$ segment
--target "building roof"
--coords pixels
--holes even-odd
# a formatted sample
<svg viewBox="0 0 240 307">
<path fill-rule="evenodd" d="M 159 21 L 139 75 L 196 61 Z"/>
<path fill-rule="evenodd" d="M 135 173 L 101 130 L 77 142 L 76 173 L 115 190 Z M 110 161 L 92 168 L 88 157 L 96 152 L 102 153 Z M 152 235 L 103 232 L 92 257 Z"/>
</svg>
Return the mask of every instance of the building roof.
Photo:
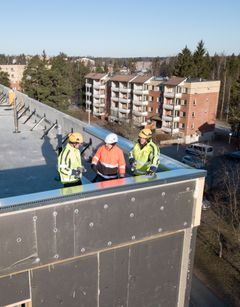
<svg viewBox="0 0 240 307">
<path fill-rule="evenodd" d="M 128 82 L 132 80 L 132 79 L 136 77 L 136 75 L 116 75 L 112 77 L 111 76 L 110 81 Z"/>
<path fill-rule="evenodd" d="M 178 86 L 176 85 L 178 85 L 187 79 L 187 78 L 172 76 L 174 77 L 172 77 L 167 81 L 162 84 L 166 85 Z"/>
<path fill-rule="evenodd" d="M 145 75 L 141 76 L 139 75 L 130 82 L 137 83 L 143 83 L 145 82 L 151 78 L 152 78 L 152 75 Z"/>
<path fill-rule="evenodd" d="M 90 73 L 86 75 L 85 78 L 93 79 L 95 80 L 99 80 L 108 75 L 105 73 Z"/>
<path fill-rule="evenodd" d="M 157 86 L 158 85 L 163 83 L 165 81 L 161 80 L 150 80 L 148 84 L 151 85 Z"/>
</svg>

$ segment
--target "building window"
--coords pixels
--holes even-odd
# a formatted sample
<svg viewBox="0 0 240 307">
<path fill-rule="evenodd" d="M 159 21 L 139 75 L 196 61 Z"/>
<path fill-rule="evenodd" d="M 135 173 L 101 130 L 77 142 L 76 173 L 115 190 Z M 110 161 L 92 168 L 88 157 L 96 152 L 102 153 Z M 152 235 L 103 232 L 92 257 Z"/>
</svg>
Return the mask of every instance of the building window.
<svg viewBox="0 0 240 307">
<path fill-rule="evenodd" d="M 193 101 L 193 105 L 196 105 L 197 103 L 195 98 Z"/>
<path fill-rule="evenodd" d="M 195 112 L 192 112 L 192 117 L 195 117 Z"/>
<path fill-rule="evenodd" d="M 151 96 L 148 97 L 149 102 L 152 102 L 153 101 L 153 97 Z"/>
<path fill-rule="evenodd" d="M 186 116 L 186 112 L 182 112 L 181 110 L 180 115 L 180 117 L 185 117 Z"/>
<path fill-rule="evenodd" d="M 186 106 L 187 104 L 187 100 L 185 100 L 181 99 L 181 104 L 182 106 Z"/>
<path fill-rule="evenodd" d="M 153 112 L 153 108 L 152 107 L 148 107 L 148 112 Z"/>
<path fill-rule="evenodd" d="M 185 123 L 179 123 L 179 128 L 184 129 L 185 127 Z"/>
<path fill-rule="evenodd" d="M 194 129 L 194 125 L 195 126 L 193 122 L 191 125 L 191 129 Z"/>
<path fill-rule="evenodd" d="M 187 94 L 188 93 L 188 89 L 184 87 L 182 89 L 182 93 Z"/>
</svg>

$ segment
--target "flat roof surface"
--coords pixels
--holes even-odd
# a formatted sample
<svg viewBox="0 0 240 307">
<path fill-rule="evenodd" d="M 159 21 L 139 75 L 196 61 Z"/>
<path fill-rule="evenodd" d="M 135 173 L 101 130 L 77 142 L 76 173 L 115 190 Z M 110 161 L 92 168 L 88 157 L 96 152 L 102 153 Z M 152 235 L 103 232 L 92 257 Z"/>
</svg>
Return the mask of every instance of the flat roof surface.
<svg viewBox="0 0 240 307">
<path fill-rule="evenodd" d="M 1 198 L 51 190 L 60 188 L 62 186 L 60 182 L 55 180 L 57 173 L 57 153 L 55 150 L 57 145 L 57 141 L 54 136 L 47 136 L 42 139 L 41 138 L 44 133 L 43 127 L 38 127 L 31 132 L 31 128 L 36 124 L 30 120 L 25 124 L 23 124 L 27 117 L 25 116 L 19 119 L 19 133 L 15 133 L 13 110 L 11 107 L 0 105 L 0 136 L 1 142 L 0 149 L 0 198 Z"/>
</svg>

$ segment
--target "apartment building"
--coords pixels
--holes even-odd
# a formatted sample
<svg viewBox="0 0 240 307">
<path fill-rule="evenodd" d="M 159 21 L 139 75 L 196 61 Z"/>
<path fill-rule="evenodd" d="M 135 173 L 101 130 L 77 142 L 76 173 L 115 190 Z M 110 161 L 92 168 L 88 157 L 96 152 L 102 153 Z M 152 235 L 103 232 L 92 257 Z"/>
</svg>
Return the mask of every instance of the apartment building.
<svg viewBox="0 0 240 307">
<path fill-rule="evenodd" d="M 133 90 L 132 111 L 132 119 L 135 126 L 144 127 L 147 123 L 148 113 L 147 109 L 148 105 L 149 91 L 148 87 L 149 83 L 153 78 L 153 76 L 145 75 L 141 76 L 137 76 L 132 80 L 131 81 Z"/>
<path fill-rule="evenodd" d="M 112 121 L 118 121 L 116 122 L 123 121 L 129 123 L 131 119 L 132 115 L 132 98 L 133 94 L 132 89 L 132 85 L 131 81 L 135 78 L 136 78 L 136 75 L 117 75 L 110 78 L 111 98 L 110 113 L 109 120 Z"/>
<path fill-rule="evenodd" d="M 163 82 L 167 80 L 163 78 L 154 78 L 149 81 L 148 82 L 148 95 L 147 99 L 148 101 L 147 110 L 148 114 L 147 116 L 147 120 L 148 124 L 149 122 L 151 123 L 151 127 L 156 128 L 160 125 L 161 125 L 162 108 L 163 98 Z"/>
<path fill-rule="evenodd" d="M 108 117 L 110 108 L 110 103 L 109 98 L 110 96 L 108 92 L 109 90 L 108 81 L 109 79 L 108 74 L 96 73 L 90 73 L 85 76 L 86 99 L 86 111 L 92 113 L 94 117 L 95 116 L 102 119 Z"/>
<path fill-rule="evenodd" d="M 206 140 L 211 138 L 214 131 L 217 107 L 220 87 L 220 81 L 208 81 L 201 79 L 192 79 L 173 77 L 164 83 L 164 88 L 162 118 L 162 130 L 166 133 L 184 138 L 186 143 L 189 143 L 200 140 Z"/>
<path fill-rule="evenodd" d="M 25 65 L 19 65 L 13 64 L 11 65 L 0 65 L 1 72 L 2 71 L 8 73 L 10 82 L 10 86 L 12 89 L 21 90 L 21 83 L 23 75 L 24 69 L 25 69 Z"/>
</svg>

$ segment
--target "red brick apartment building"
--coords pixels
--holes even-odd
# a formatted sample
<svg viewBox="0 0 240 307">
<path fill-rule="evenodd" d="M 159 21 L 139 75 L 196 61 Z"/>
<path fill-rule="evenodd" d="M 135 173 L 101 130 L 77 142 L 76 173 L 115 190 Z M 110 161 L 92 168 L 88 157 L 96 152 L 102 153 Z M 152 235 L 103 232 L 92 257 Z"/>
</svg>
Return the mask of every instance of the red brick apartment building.
<svg viewBox="0 0 240 307">
<path fill-rule="evenodd" d="M 206 140 L 211 139 L 214 131 L 217 108 L 220 86 L 220 81 L 208 81 L 200 79 L 192 79 L 173 77 L 164 83 L 163 82 L 164 88 L 162 118 L 162 131 L 163 131 L 171 135 L 175 135 L 184 138 L 185 142 L 189 143 L 200 140 Z"/>
<path fill-rule="evenodd" d="M 25 70 L 25 65 L 19 65 L 14 64 L 10 65 L 0 65 L 0 70 L 8 73 L 10 82 L 10 86 L 12 89 L 21 90 L 21 81 L 23 76 L 24 68 Z"/>
<path fill-rule="evenodd" d="M 91 73 L 86 76 L 86 103 L 87 111 L 92 112 L 94 116 L 101 118 L 107 118 L 111 121 L 124 122 L 128 123 L 132 121 L 135 126 L 143 127 L 152 122 L 152 127 L 161 126 L 162 131 L 170 135 L 183 138 L 186 143 L 202 140 L 206 140 L 211 138 L 214 131 L 216 114 L 220 87 L 220 81 L 208 81 L 200 79 L 190 79 L 177 77 L 173 77 L 168 80 L 159 79 L 152 76 L 128 75 L 120 75 L 110 76 L 106 74 L 97 74 Z"/>
</svg>

